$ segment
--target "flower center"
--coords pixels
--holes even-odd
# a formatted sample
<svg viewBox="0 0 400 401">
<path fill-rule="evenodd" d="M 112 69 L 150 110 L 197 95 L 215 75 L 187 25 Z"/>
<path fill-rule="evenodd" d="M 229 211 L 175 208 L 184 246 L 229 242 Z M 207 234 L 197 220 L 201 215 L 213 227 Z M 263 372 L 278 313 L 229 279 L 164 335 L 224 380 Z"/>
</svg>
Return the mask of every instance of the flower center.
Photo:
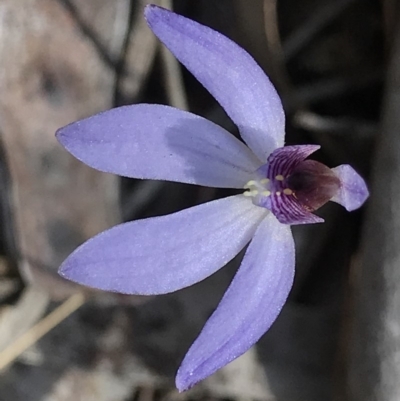
<svg viewBox="0 0 400 401">
<path fill-rule="evenodd" d="M 312 211 L 316 210 L 329 201 L 338 191 L 340 187 L 340 180 L 332 170 L 323 164 L 313 160 L 305 160 L 296 167 L 287 180 L 287 184 L 292 190 L 295 196 L 305 209 Z"/>
<path fill-rule="evenodd" d="M 293 191 L 289 187 L 285 187 L 284 182 L 286 178 L 282 175 L 278 175 L 273 179 L 271 180 L 267 178 L 260 178 L 255 180 L 251 180 L 243 187 L 248 190 L 243 195 L 255 198 L 258 197 L 267 197 L 274 193 L 277 196 L 281 196 L 283 192 L 283 194 L 288 195 L 292 195 Z"/>
<path fill-rule="evenodd" d="M 244 187 L 246 190 L 244 196 L 252 197 L 254 204 L 272 210 L 276 215 L 277 208 L 281 209 L 279 213 L 295 204 L 304 210 L 310 212 L 318 209 L 330 200 L 337 192 L 340 186 L 340 180 L 333 171 L 323 164 L 313 160 L 304 160 L 296 165 L 286 176 L 278 174 L 273 177 L 266 178 L 264 174 L 265 170 L 265 165 L 257 171 L 255 180 L 250 180 Z"/>
</svg>

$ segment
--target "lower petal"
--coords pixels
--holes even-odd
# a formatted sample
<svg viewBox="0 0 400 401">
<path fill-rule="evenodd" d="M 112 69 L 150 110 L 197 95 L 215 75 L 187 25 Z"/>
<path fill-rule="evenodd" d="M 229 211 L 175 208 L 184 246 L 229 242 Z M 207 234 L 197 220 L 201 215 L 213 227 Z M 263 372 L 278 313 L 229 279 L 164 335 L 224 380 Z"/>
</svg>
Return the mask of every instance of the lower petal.
<svg viewBox="0 0 400 401">
<path fill-rule="evenodd" d="M 265 204 L 268 209 L 272 211 L 280 223 L 284 224 L 295 225 L 308 224 L 321 223 L 325 220 L 305 209 L 303 205 L 292 195 L 286 195 L 283 193 L 278 196 L 273 194 L 267 198 Z"/>
<path fill-rule="evenodd" d="M 152 295 L 171 292 L 191 285 L 208 277 L 231 260 L 251 239 L 259 223 L 266 214 L 264 209 L 254 206 L 250 200 L 241 195 L 237 195 L 193 207 L 170 215 L 140 220 L 119 225 L 96 236 L 82 245 L 65 260 L 60 269 L 60 274 L 64 277 L 78 283 L 94 288 L 128 294 Z"/>
<path fill-rule="evenodd" d="M 177 374 L 176 383 L 178 389 L 182 391 L 191 387 L 248 350 L 270 327 L 280 312 L 286 300 L 293 283 L 295 255 L 293 238 L 289 226 L 279 223 L 272 214 L 268 214 L 259 226 L 251 243 L 246 253 L 241 266 L 219 305 L 188 352 Z"/>
</svg>

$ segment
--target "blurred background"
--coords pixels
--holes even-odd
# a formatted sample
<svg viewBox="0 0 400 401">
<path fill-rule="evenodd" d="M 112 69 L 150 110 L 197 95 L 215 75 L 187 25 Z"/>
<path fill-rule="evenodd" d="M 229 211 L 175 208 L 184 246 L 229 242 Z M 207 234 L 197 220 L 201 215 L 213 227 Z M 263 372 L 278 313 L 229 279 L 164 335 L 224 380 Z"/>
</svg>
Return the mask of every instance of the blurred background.
<svg viewBox="0 0 400 401">
<path fill-rule="evenodd" d="M 344 163 L 352 165 L 367 181 L 372 195 L 364 208 L 349 214 L 336 204 L 328 204 L 317 212 L 327 221 L 322 225 L 293 227 L 297 249 L 296 278 L 289 300 L 272 329 L 250 351 L 185 394 L 178 394 L 174 386 L 174 376 L 183 356 L 220 299 L 240 263 L 240 256 L 204 282 L 173 294 L 151 298 L 115 295 L 85 289 L 62 280 L 56 273 L 61 260 L 86 239 L 118 222 L 165 214 L 227 195 L 229 191 L 165 182 L 128 180 L 91 170 L 64 151 L 54 138 L 55 129 L 110 107 L 141 102 L 169 104 L 206 117 L 237 135 L 237 129 L 212 97 L 157 41 L 142 17 L 146 0 L 0 0 L 0 401 L 173 401 L 177 400 L 260 401 L 400 400 L 400 38 L 398 0 L 156 0 L 152 1 L 220 31 L 244 47 L 267 72 L 282 97 L 287 117 L 287 144 L 316 143 L 323 147 L 314 157 L 331 167 Z"/>
</svg>

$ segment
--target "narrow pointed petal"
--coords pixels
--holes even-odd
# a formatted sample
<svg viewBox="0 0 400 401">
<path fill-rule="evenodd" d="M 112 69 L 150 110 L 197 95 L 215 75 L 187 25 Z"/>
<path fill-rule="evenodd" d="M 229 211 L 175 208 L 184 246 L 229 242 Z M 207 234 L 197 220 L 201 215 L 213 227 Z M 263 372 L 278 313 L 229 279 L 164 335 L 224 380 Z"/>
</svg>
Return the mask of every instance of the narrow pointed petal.
<svg viewBox="0 0 400 401">
<path fill-rule="evenodd" d="M 217 125 L 201 117 L 167 106 L 142 104 L 113 109 L 71 124 L 59 130 L 56 135 L 61 144 L 77 158 L 90 166 L 99 170 L 135 178 L 168 180 L 214 187 L 241 188 L 251 178 L 251 174 L 259 167 L 259 162 L 247 147 L 235 137 Z"/>
<path fill-rule="evenodd" d="M 241 195 L 237 195 L 197 206 L 166 216 L 145 219 L 122 224 L 104 232 L 89 240 L 76 250 L 65 260 L 60 269 L 60 274 L 64 277 L 78 283 L 94 288 L 128 294 L 154 295 L 171 292 L 191 285 L 208 277 L 232 259 L 251 239 L 259 223 L 266 213 L 264 209 L 254 206 L 250 200 Z"/>
<path fill-rule="evenodd" d="M 294 241 L 289 226 L 280 224 L 272 214 L 268 214 L 259 226 L 253 239 L 248 248 L 241 266 L 219 305 L 188 352 L 177 374 L 176 383 L 178 389 L 182 391 L 191 387 L 248 350 L 269 328 L 280 312 L 286 300 L 293 283 L 294 271 Z"/>
<path fill-rule="evenodd" d="M 261 161 L 265 162 L 266 157 L 276 148 L 284 145 L 284 113 L 280 99 L 269 79 L 249 54 L 225 36 L 209 28 L 184 17 L 150 4 L 145 10 L 145 16 L 151 29 L 175 56 L 199 81 L 218 101 L 238 127 L 244 140 Z"/>
<path fill-rule="evenodd" d="M 348 211 L 352 211 L 361 207 L 369 196 L 369 191 L 363 178 L 349 165 L 341 165 L 331 170 L 339 177 L 341 183 L 339 191 L 331 200 L 340 204 Z"/>
</svg>

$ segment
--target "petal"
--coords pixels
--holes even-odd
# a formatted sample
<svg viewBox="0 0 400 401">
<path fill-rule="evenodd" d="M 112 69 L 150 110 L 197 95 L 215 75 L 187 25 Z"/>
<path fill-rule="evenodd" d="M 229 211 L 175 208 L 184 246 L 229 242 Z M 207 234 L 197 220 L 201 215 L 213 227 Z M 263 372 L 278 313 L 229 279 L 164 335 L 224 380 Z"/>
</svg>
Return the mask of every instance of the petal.
<svg viewBox="0 0 400 401">
<path fill-rule="evenodd" d="M 251 174 L 259 167 L 259 163 L 249 149 L 235 137 L 220 127 L 201 117 L 168 106 L 140 104 L 113 109 L 71 124 L 59 130 L 56 135 L 61 144 L 77 158 L 90 166 L 99 170 L 135 178 L 168 180 L 217 187 L 241 188 L 251 178 Z"/>
<path fill-rule="evenodd" d="M 277 149 L 268 157 L 267 164 L 260 169 L 260 173 L 271 180 L 275 180 L 277 175 L 281 175 L 285 177 L 290 174 L 297 165 L 304 160 L 311 154 L 318 150 L 321 146 L 317 145 L 294 145 L 292 146 L 287 146 Z"/>
<path fill-rule="evenodd" d="M 362 206 L 368 197 L 369 196 L 369 192 L 365 182 L 361 176 L 349 165 L 341 165 L 337 167 L 332 169 L 337 175 L 339 177 L 341 184 L 338 194 L 331 199 L 331 200 L 340 204 L 345 207 L 347 211 L 351 211 L 357 209 Z"/>
<path fill-rule="evenodd" d="M 294 241 L 289 226 L 280 224 L 272 214 L 268 214 L 264 220 L 259 226 L 253 239 L 246 253 L 241 266 L 219 305 L 188 352 L 178 372 L 176 380 L 177 388 L 181 391 L 189 388 L 242 354 L 250 348 L 270 327 L 280 312 L 286 300 L 293 283 L 294 271 Z"/>
<path fill-rule="evenodd" d="M 305 209 L 303 205 L 292 195 L 286 195 L 282 192 L 279 196 L 275 193 L 273 193 L 269 196 L 265 198 L 265 201 L 260 205 L 272 211 L 280 223 L 284 224 L 295 225 L 306 224 L 323 223 L 325 220 Z"/>
<path fill-rule="evenodd" d="M 238 127 L 243 138 L 260 160 L 265 161 L 268 155 L 276 148 L 284 145 L 284 113 L 280 99 L 269 79 L 249 54 L 225 36 L 209 28 L 184 17 L 150 4 L 145 10 L 145 16 L 151 29 L 175 56 L 203 85 L 218 101 Z"/>
<path fill-rule="evenodd" d="M 193 207 L 170 215 L 140 220 L 119 225 L 96 236 L 85 243 L 70 255 L 61 266 L 60 273 L 63 277 L 90 287 L 127 294 L 135 294 L 148 295 L 166 293 L 191 285 L 209 276 L 227 263 L 248 243 L 266 212 L 261 208 L 254 206 L 250 200 L 241 195 L 237 195 Z"/>
</svg>

